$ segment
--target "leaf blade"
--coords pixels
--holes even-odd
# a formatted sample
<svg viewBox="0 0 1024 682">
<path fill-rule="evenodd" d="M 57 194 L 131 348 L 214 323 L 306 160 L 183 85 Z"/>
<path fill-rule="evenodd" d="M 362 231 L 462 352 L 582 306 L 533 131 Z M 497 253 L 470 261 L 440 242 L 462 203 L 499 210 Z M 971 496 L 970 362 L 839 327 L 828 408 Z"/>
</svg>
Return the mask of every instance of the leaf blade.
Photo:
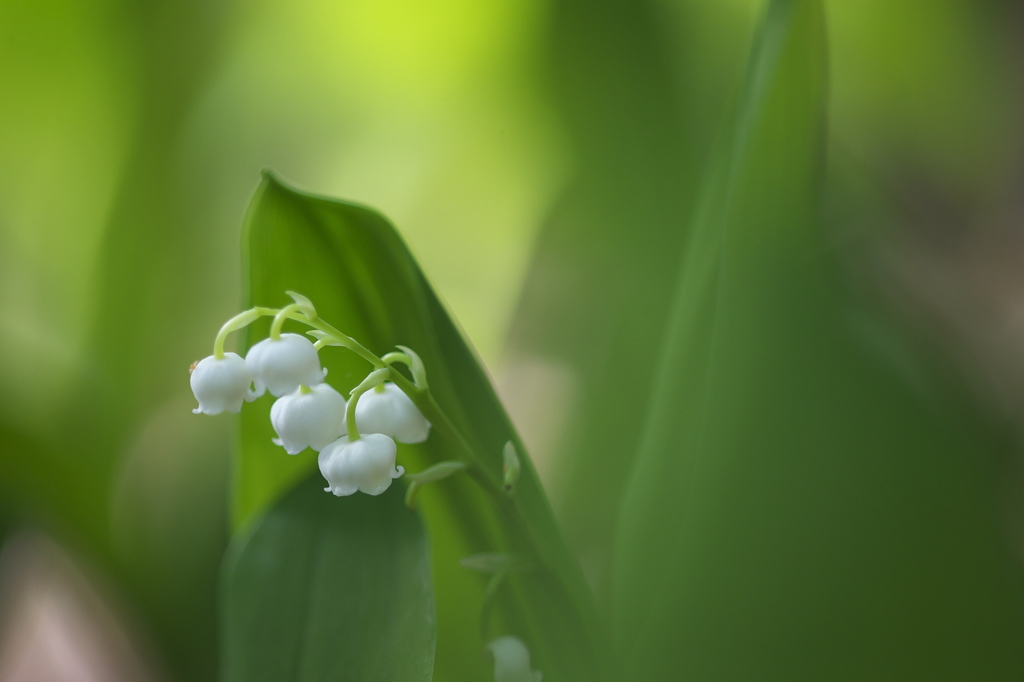
<svg viewBox="0 0 1024 682">
<path fill-rule="evenodd" d="M 889 323 L 850 290 L 845 264 L 817 212 L 821 182 L 826 98 L 824 21 L 821 3 L 808 0 L 772 1 L 749 74 L 746 97 L 728 143 L 720 151 L 680 276 L 661 366 L 661 381 L 623 508 L 616 559 L 616 606 L 627 667 L 645 679 L 671 679 L 683 669 L 695 679 L 876 679 L 970 677 L 983 668 L 1009 680 L 1019 675 L 1021 662 L 1011 646 L 1021 635 L 1020 572 L 1002 539 L 983 453 L 999 455 L 999 441 L 941 372 L 930 374 L 923 390 L 906 379 L 910 366 L 886 361 L 865 336 L 866 327 L 902 348 Z M 964 622 L 985 623 L 985 628 L 962 628 Z"/>
<path fill-rule="evenodd" d="M 364 494 L 340 500 L 324 492 L 318 474 L 311 475 L 283 498 L 234 543 L 226 568 L 223 588 L 224 620 L 224 680 L 313 682 L 345 680 L 393 680 L 428 681 L 432 679 L 436 629 L 427 540 L 421 521 L 403 507 L 401 485 L 375 498 Z"/>
<path fill-rule="evenodd" d="M 379 355 L 403 346 L 416 350 L 430 375 L 431 394 L 461 435 L 462 441 L 448 440 L 436 429 L 424 444 L 399 447 L 399 462 L 410 471 L 421 471 L 435 463 L 464 457 L 463 442 L 474 455 L 471 475 L 457 475 L 423 488 L 419 505 L 430 528 L 440 626 L 436 675 L 447 680 L 476 680 L 490 675 L 484 652 L 484 637 L 513 632 L 527 643 L 538 667 L 554 678 L 599 680 L 614 677 L 614 658 L 579 568 L 563 543 L 538 478 L 483 369 L 394 228 L 378 213 L 359 205 L 296 192 L 267 173 L 251 205 L 243 237 L 249 305 L 274 305 L 285 290 L 300 291 L 314 302 L 321 317 Z M 270 401 L 266 397 L 244 408 L 241 419 L 241 444 L 237 461 L 235 519 L 237 524 L 271 503 L 287 486 L 314 468 L 312 457 L 285 457 L 271 444 Z M 462 557 L 488 551 L 537 557 L 535 570 L 514 575 L 501 585 L 492 618 L 480 626 L 486 579 L 458 566 Z M 330 383 L 342 392 L 359 383 L 372 367 L 346 351 L 326 347 L 321 355 Z M 514 497 L 490 495 L 480 482 L 496 481 L 500 488 L 503 446 L 514 442 L 522 466 Z M 249 344 L 266 332 L 266 321 L 250 326 Z"/>
</svg>

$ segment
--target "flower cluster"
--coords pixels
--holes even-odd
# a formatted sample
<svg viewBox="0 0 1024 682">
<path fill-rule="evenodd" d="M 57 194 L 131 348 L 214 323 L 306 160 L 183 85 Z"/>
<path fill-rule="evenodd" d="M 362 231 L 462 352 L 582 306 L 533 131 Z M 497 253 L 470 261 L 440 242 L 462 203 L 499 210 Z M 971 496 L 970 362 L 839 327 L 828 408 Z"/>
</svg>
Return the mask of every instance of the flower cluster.
<svg viewBox="0 0 1024 682">
<path fill-rule="evenodd" d="M 222 338 L 218 337 L 214 354 L 193 365 L 190 384 L 199 405 L 193 412 L 212 415 L 224 412 L 239 412 L 244 402 L 255 400 L 267 392 L 276 398 L 270 410 L 271 423 L 277 435 L 273 442 L 293 456 L 308 448 L 317 451 L 320 471 L 329 484 L 325 490 L 337 496 L 347 496 L 359 491 L 372 495 L 382 494 L 405 469 L 396 465 L 397 443 L 420 443 L 427 439 L 431 425 L 405 392 L 394 383 L 385 380 L 390 369 L 378 370 L 353 390 L 349 401 L 325 381 L 326 371 L 321 368 L 317 347 L 308 339 L 298 334 L 280 333 L 278 324 L 269 337 L 252 346 L 244 359 L 235 353 L 222 351 Z"/>
</svg>

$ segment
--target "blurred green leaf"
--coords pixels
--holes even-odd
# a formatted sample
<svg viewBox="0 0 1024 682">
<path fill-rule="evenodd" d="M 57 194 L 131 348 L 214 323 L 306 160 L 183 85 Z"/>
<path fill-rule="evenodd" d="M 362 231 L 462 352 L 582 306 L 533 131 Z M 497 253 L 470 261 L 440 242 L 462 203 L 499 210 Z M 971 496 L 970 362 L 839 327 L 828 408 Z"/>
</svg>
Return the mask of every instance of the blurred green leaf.
<svg viewBox="0 0 1024 682">
<path fill-rule="evenodd" d="M 268 175 L 252 202 L 243 238 L 249 305 L 283 304 L 285 290 L 301 291 L 316 305 L 321 317 L 381 355 L 404 344 L 420 355 L 430 377 L 431 393 L 461 433 L 479 466 L 472 474 L 457 475 L 424 487 L 418 498 L 430 531 L 439 625 L 437 677 L 446 680 L 480 680 L 490 675 L 484 652 L 485 637 L 511 632 L 526 641 L 538 667 L 552 678 L 600 680 L 615 675 L 611 655 L 583 578 L 561 539 L 539 481 L 480 364 L 445 311 L 394 229 L 382 216 L 361 206 L 296 193 Z M 271 443 L 270 398 L 264 398 L 243 409 L 240 453 L 236 469 L 235 522 L 239 522 L 272 503 L 283 490 L 315 468 L 315 456 L 286 457 Z M 482 551 L 536 557 L 536 568 L 509 577 L 497 592 L 494 620 L 480 626 L 486 576 L 475 576 L 459 566 L 459 559 Z M 399 446 L 399 460 L 411 473 L 460 456 L 459 447 L 435 430 L 428 441 L 418 446 Z M 326 347 L 321 354 L 329 382 L 343 392 L 360 382 L 372 367 L 345 350 Z M 485 493 L 478 479 L 500 482 L 503 446 L 511 439 L 520 453 L 522 472 L 513 498 Z M 250 328 L 249 345 L 266 333 L 267 320 Z"/>
<path fill-rule="evenodd" d="M 434 602 L 430 578 L 429 548 L 421 520 L 404 507 L 402 486 L 396 485 L 380 496 L 358 495 L 340 499 L 325 493 L 318 473 L 309 476 L 268 510 L 234 541 L 229 551 L 222 591 L 224 611 L 224 682 L 317 682 L 428 681 L 432 679 L 436 633 Z"/>
<path fill-rule="evenodd" d="M 1015 2 L 958 0 L 907 0 L 896 5 L 885 0 L 866 0 L 854 3 L 834 3 L 829 9 L 830 39 L 833 89 L 830 96 L 831 128 L 858 157 L 886 180 L 890 190 L 917 191 L 932 187 L 939 196 L 933 199 L 972 207 L 990 202 L 1010 167 L 1019 162 L 1020 125 L 1022 104 L 1018 61 L 1009 54 L 1020 41 L 1020 4 Z"/>
<path fill-rule="evenodd" d="M 1 88 L 5 101 L 19 102 L 0 117 L 13 137 L 2 139 L 5 195 L 1 231 L 31 235 L 40 246 L 35 264 L 14 240 L 3 254 L 0 272 L 25 271 L 24 279 L 5 281 L 9 325 L 0 329 L 0 348 L 16 362 L 0 368 L 4 385 L 24 384 L 35 405 L 19 398 L 0 402 L 0 491 L 59 542 L 84 550 L 134 611 L 141 638 L 152 643 L 157 664 L 168 678 L 200 682 L 216 677 L 216 614 L 212 600 L 226 537 L 223 526 L 223 485 L 194 505 L 197 488 L 189 473 L 210 474 L 215 486 L 218 466 L 189 466 L 202 460 L 227 462 L 226 438 L 191 440 L 210 433 L 201 426 L 176 431 L 151 451 L 138 447 L 138 439 L 159 417 L 171 394 L 186 394 L 189 339 L 207 335 L 214 309 L 195 313 L 213 291 L 232 292 L 211 284 L 210 273 L 224 266 L 215 262 L 229 236 L 211 237 L 211 223 L 196 218 L 210 198 L 188 165 L 182 143 L 220 53 L 228 12 L 200 2 L 103 2 L 83 4 L 61 1 L 37 3 L 4 3 L 0 13 L 5 32 L 1 59 L 8 67 Z M 166 461 L 166 475 L 126 503 L 127 471 L 138 474 L 168 451 L 177 456 L 187 447 L 183 457 Z"/>
<path fill-rule="evenodd" d="M 67 523 L 82 540 L 99 547 L 107 547 L 106 522 L 97 499 L 104 483 L 101 472 L 90 466 L 88 461 L 49 448 L 32 434 L 27 434 L 7 420 L 0 418 L 0 505 L 38 516 L 50 522 Z"/>
<path fill-rule="evenodd" d="M 561 526 L 604 607 L 609 600 L 612 537 L 615 520 L 650 396 L 673 287 L 700 178 L 701 161 L 708 152 L 724 108 L 741 75 L 750 29 L 733 3 L 673 2 L 670 8 L 657 0 L 554 0 L 544 73 L 573 155 L 572 178 L 547 217 L 537 241 L 507 344 L 503 377 L 512 412 L 541 466 Z"/>
<path fill-rule="evenodd" d="M 853 295 L 834 237 L 823 229 L 818 213 L 825 133 L 826 47 L 822 4 L 814 0 L 777 0 L 767 10 L 732 135 L 718 152 L 682 267 L 653 407 L 622 511 L 616 555 L 616 635 L 635 679 L 795 680 L 1018 679 L 1024 672 L 1019 643 L 1024 635 L 1021 571 L 1001 536 L 993 464 L 1006 445 L 981 421 L 953 384 L 912 353 L 872 307 Z"/>
</svg>

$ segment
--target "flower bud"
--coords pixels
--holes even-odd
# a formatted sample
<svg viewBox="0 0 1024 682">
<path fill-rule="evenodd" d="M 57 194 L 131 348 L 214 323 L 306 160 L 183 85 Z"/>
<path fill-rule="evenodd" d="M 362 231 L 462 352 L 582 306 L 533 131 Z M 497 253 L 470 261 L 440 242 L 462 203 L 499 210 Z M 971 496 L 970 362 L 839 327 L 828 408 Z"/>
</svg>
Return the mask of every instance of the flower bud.
<svg viewBox="0 0 1024 682">
<path fill-rule="evenodd" d="M 246 366 L 253 378 L 256 398 L 260 396 L 267 390 L 276 398 L 292 392 L 300 385 L 315 386 L 323 381 L 323 374 L 317 352 L 312 342 L 301 335 L 286 333 L 278 339 L 268 338 L 254 345 L 249 351 L 245 360 Z"/>
<path fill-rule="evenodd" d="M 213 415 L 226 411 L 235 413 L 239 412 L 248 392 L 251 380 L 245 361 L 238 354 L 227 352 L 222 359 L 211 355 L 197 363 L 191 373 L 190 385 L 200 406 L 192 411 L 197 414 L 202 413 Z"/>
<path fill-rule="evenodd" d="M 348 437 L 344 436 L 323 448 L 318 458 L 320 471 L 329 484 L 325 491 L 331 492 L 336 496 L 347 496 L 359 491 L 372 495 L 379 495 L 389 488 L 392 480 L 401 476 L 404 472 L 404 468 L 395 464 L 397 449 L 395 442 L 388 436 L 381 434 L 361 434 L 359 440 L 349 441 Z"/>
<path fill-rule="evenodd" d="M 399 442 L 410 444 L 423 442 L 427 439 L 431 425 L 411 400 L 398 386 L 391 382 L 386 382 L 376 389 L 371 390 L 361 395 L 355 409 L 356 424 L 361 433 L 378 433 L 387 435 Z"/>
<path fill-rule="evenodd" d="M 531 671 L 529 651 L 522 641 L 512 636 L 504 636 L 496 639 L 487 645 L 494 657 L 495 664 L 494 675 L 495 682 L 541 682 L 543 673 Z"/>
<path fill-rule="evenodd" d="M 288 454 L 294 455 L 309 447 L 317 452 L 344 433 L 344 422 L 346 402 L 343 396 L 327 383 L 321 383 L 312 387 L 300 386 L 297 390 L 282 397 L 275 401 L 271 408 L 270 417 L 272 425 L 279 437 L 275 443 L 283 446 Z"/>
</svg>

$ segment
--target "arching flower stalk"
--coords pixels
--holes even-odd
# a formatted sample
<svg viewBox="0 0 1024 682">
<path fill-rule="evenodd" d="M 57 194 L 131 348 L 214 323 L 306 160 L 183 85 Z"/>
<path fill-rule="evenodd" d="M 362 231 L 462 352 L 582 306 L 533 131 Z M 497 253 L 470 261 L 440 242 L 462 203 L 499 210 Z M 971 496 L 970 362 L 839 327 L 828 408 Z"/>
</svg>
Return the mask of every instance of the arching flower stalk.
<svg viewBox="0 0 1024 682">
<path fill-rule="evenodd" d="M 374 495 L 382 494 L 405 470 L 396 464 L 397 442 L 408 444 L 422 443 L 430 436 L 431 422 L 423 413 L 424 406 L 445 426 L 457 445 L 461 444 L 468 454 L 468 448 L 429 394 L 425 367 L 416 352 L 402 346 L 382 358 L 320 319 L 313 304 L 306 297 L 288 291 L 295 302 L 281 308 L 256 307 L 236 315 L 223 325 L 214 342 L 214 354 L 195 365 L 190 382 L 199 405 L 195 413 L 239 412 L 244 402 L 255 400 L 267 392 L 277 398 L 270 411 L 271 423 L 278 437 L 273 441 L 292 456 L 308 448 L 320 452 L 318 461 L 331 493 L 341 497 L 359 491 Z M 325 380 L 326 370 L 322 369 L 318 351 L 328 346 L 342 346 L 357 354 L 374 367 L 367 378 L 352 390 L 349 402 Z M 244 358 L 224 350 L 228 335 L 265 316 L 273 316 L 269 337 L 254 344 Z M 307 325 L 316 343 L 299 334 L 282 332 L 287 320 Z M 412 379 L 396 369 L 397 364 L 407 365 Z M 462 460 L 469 467 L 469 456 Z"/>
</svg>

